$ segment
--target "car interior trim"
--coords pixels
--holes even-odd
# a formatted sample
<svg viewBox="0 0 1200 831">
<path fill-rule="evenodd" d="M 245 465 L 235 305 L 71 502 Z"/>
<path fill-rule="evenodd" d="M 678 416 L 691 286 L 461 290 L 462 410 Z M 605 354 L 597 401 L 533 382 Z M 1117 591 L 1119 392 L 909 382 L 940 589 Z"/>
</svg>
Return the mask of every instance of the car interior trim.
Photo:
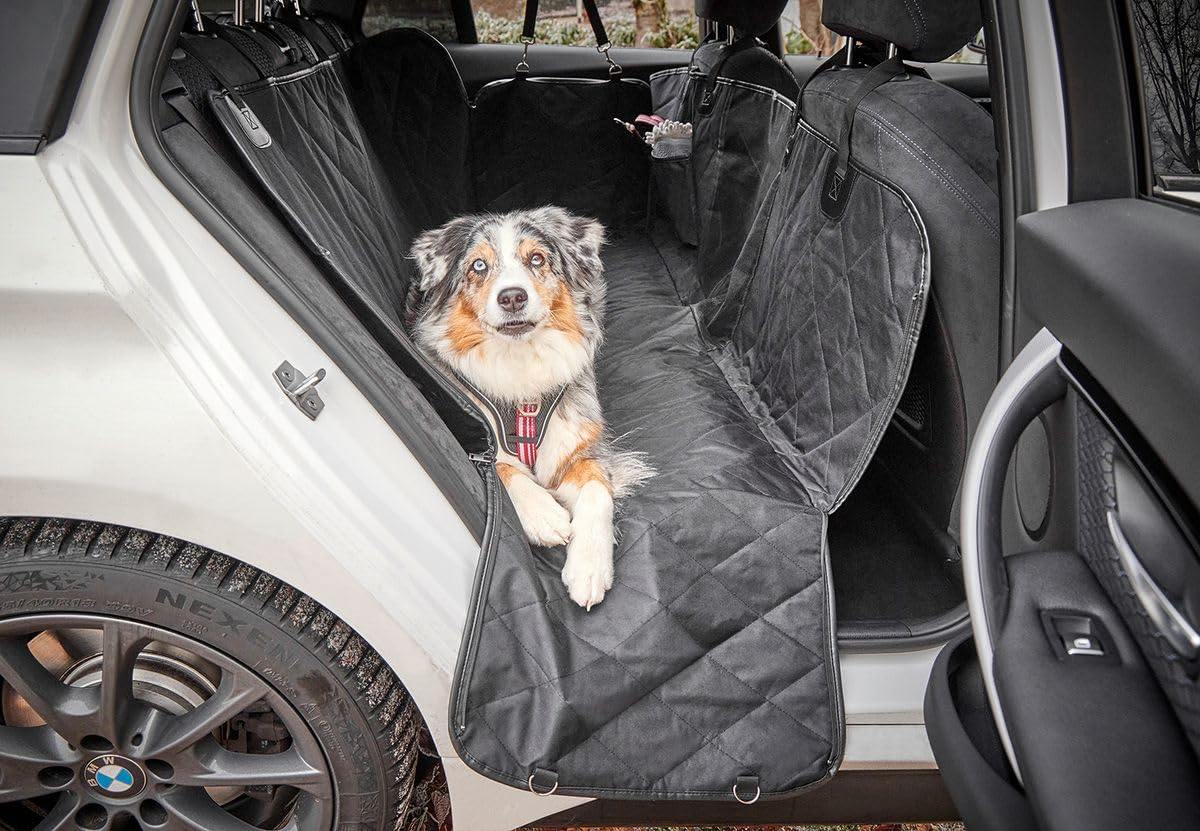
<svg viewBox="0 0 1200 831">
<path fill-rule="evenodd" d="M 993 671 L 994 652 L 990 621 L 994 616 L 990 603 L 995 599 L 986 571 L 1003 564 L 983 560 L 1000 554 L 990 542 L 991 535 L 998 534 L 998 515 L 989 497 L 995 490 L 994 479 L 999 478 L 1002 485 L 1008 459 L 1017 437 L 1027 422 L 1022 413 L 1034 416 L 1061 394 L 1065 384 L 1057 362 L 1063 346 L 1048 330 L 1042 329 L 1016 358 L 1000 381 L 984 412 L 964 470 L 962 495 L 961 541 L 965 590 L 981 669 L 991 710 L 1006 754 L 1019 780 L 1021 775 L 998 696 Z M 1048 385 L 1042 383 L 1049 376 L 1057 376 L 1059 383 Z"/>
</svg>

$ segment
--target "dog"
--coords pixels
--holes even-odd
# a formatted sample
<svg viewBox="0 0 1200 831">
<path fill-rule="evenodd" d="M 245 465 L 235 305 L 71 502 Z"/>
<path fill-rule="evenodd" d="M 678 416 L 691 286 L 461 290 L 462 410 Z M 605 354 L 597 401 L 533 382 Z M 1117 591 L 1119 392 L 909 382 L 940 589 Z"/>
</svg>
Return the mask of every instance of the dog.
<svg viewBox="0 0 1200 831">
<path fill-rule="evenodd" d="M 616 449 L 607 432 L 597 394 L 594 361 L 602 341 L 606 287 L 600 253 L 605 234 L 602 224 L 553 206 L 531 210 L 462 216 L 417 237 L 410 253 L 418 273 L 406 297 L 405 319 L 419 348 L 443 368 L 464 380 L 489 418 L 501 446 L 495 465 L 530 543 L 544 547 L 567 546 L 567 556 L 561 576 L 571 600 L 590 611 L 613 585 L 614 502 L 653 473 L 638 453 Z"/>
</svg>

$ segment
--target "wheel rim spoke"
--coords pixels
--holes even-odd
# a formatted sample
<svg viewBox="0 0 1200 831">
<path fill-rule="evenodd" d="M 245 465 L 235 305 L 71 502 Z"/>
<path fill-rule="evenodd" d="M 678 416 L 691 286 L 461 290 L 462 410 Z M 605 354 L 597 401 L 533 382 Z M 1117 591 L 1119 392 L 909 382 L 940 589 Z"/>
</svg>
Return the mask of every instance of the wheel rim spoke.
<svg viewBox="0 0 1200 831">
<path fill-rule="evenodd" d="M 62 831 L 75 828 L 74 815 L 81 802 L 80 798 L 75 793 L 63 793 L 59 798 L 49 813 L 34 827 L 33 831 Z"/>
<path fill-rule="evenodd" d="M 95 690 L 68 686 L 57 679 L 41 665 L 29 650 L 24 637 L 0 637 L 0 677 L 20 695 L 39 717 L 65 738 L 75 741 L 88 730 L 87 722 L 94 713 L 97 705 L 97 694 Z"/>
<path fill-rule="evenodd" d="M 178 784 L 206 787 L 230 785 L 251 786 L 273 785 L 294 787 L 308 792 L 319 798 L 327 798 L 331 795 L 328 777 L 324 771 L 308 762 L 294 746 L 280 753 L 266 754 L 237 753 L 224 749 L 211 739 L 207 739 L 196 746 L 196 752 L 187 766 L 176 766 L 174 782 Z"/>
<path fill-rule="evenodd" d="M 147 756 L 164 755 L 174 753 L 194 744 L 213 732 L 216 728 L 268 693 L 266 685 L 251 675 L 228 671 L 223 672 L 220 683 L 211 696 L 197 707 L 181 715 L 160 720 L 160 726 L 148 730 L 145 752 Z"/>
<path fill-rule="evenodd" d="M 163 827 L 172 831 L 260 831 L 256 827 L 234 816 L 213 801 L 202 788 L 177 788 L 162 795 L 160 801 L 167 813 L 167 821 Z M 295 821 L 290 821 L 281 831 L 295 828 Z"/>
<path fill-rule="evenodd" d="M 60 790 L 68 786 L 70 781 L 48 785 L 39 778 L 39 772 L 50 767 L 61 767 L 71 769 L 78 763 L 79 756 L 68 748 L 67 743 L 48 725 L 34 727 L 16 727 L 0 726 L 0 802 L 18 801 Z"/>
<path fill-rule="evenodd" d="M 206 644 L 139 622 L 71 614 L 0 621 L 0 681 L 21 699 L 19 720 L 0 726 L 0 804 L 36 799 L 49 810 L 33 831 L 110 831 L 125 811 L 147 831 L 261 831 L 254 823 L 267 818 L 276 831 L 316 831 L 332 822 L 333 786 L 320 742 L 303 719 L 269 683 Z M 238 752 L 225 746 L 245 747 L 241 731 L 248 727 L 253 740 L 259 718 L 270 730 L 253 742 L 255 749 L 288 748 L 280 752 Z M 230 792 L 272 802 L 249 810 L 244 799 L 224 805 Z M 84 763 L 124 766 L 125 771 L 83 773 Z M 122 797 L 110 781 L 129 783 L 131 774 L 139 788 Z M 212 685 L 214 669 L 221 673 L 215 691 Z M 220 727 L 232 721 L 238 725 L 227 732 Z M 237 719 L 246 712 L 247 726 Z"/>
<path fill-rule="evenodd" d="M 133 677 L 136 659 L 150 638 L 136 631 L 134 627 L 111 621 L 103 626 L 102 671 L 100 687 L 99 722 L 102 733 L 119 744 L 123 738 L 120 731 L 134 706 Z"/>
</svg>

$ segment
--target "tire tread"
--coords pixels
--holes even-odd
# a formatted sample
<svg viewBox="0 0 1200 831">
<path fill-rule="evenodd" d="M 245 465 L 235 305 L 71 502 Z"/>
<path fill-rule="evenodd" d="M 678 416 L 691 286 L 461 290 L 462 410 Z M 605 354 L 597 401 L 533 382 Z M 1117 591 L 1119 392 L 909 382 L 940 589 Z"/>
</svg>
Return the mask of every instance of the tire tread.
<svg viewBox="0 0 1200 831">
<path fill-rule="evenodd" d="M 78 560 L 105 560 L 124 567 L 133 567 L 196 583 L 225 596 L 276 623 L 283 632 L 311 649 L 342 681 L 346 690 L 376 732 L 376 739 L 385 751 L 385 778 L 395 789 L 395 810 L 390 823 L 395 831 L 405 828 L 418 752 L 418 739 L 423 723 L 413 701 L 392 669 L 364 638 L 319 602 L 277 578 L 232 557 L 173 537 L 106 523 L 61 518 L 0 516 L 0 560 L 31 559 Z"/>
</svg>

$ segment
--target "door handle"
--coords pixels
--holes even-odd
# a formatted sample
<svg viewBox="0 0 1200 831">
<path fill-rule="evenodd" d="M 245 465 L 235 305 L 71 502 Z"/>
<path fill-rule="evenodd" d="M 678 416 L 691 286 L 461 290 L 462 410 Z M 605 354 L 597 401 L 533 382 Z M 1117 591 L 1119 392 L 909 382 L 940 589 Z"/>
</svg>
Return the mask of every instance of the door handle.
<svg viewBox="0 0 1200 831">
<path fill-rule="evenodd" d="M 1162 635 L 1179 655 L 1186 659 L 1194 659 L 1200 652 L 1200 633 L 1190 621 L 1166 595 L 1143 565 L 1123 531 L 1115 511 L 1110 509 L 1107 514 L 1108 528 L 1116 551 L 1136 596 L 1146 613 Z"/>
</svg>

